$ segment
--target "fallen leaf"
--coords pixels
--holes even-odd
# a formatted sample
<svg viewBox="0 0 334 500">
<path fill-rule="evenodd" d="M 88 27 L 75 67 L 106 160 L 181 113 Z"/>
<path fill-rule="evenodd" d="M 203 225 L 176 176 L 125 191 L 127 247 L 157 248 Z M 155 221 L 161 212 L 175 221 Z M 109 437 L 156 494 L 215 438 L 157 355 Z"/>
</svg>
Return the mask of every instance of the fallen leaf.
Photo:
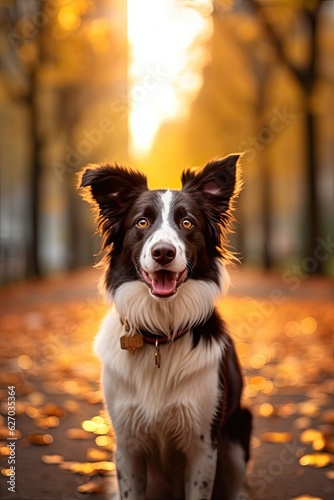
<svg viewBox="0 0 334 500">
<path fill-rule="evenodd" d="M 35 425 L 40 428 L 54 428 L 59 426 L 60 422 L 58 417 L 52 416 L 48 416 L 50 417 L 39 418 L 34 420 Z"/>
<path fill-rule="evenodd" d="M 311 425 L 311 420 L 310 418 L 305 416 L 302 416 L 294 420 L 293 425 L 295 427 L 298 429 L 305 429 Z"/>
<path fill-rule="evenodd" d="M 323 499 L 319 497 L 315 497 L 307 495 L 302 495 L 300 496 L 291 498 L 290 500 L 323 500 Z"/>
<path fill-rule="evenodd" d="M 94 470 L 100 473 L 107 473 L 114 472 L 116 469 L 115 465 L 113 462 L 107 461 L 101 461 L 93 464 L 94 466 Z"/>
<path fill-rule="evenodd" d="M 91 481 L 90 481 L 77 487 L 77 491 L 80 493 L 102 493 L 102 486 L 100 482 L 93 480 Z"/>
<path fill-rule="evenodd" d="M 43 463 L 48 464 L 59 464 L 63 462 L 65 458 L 59 455 L 42 455 L 41 459 Z"/>
<path fill-rule="evenodd" d="M 95 438 L 95 442 L 97 446 L 102 447 L 110 451 L 114 451 L 116 448 L 116 441 L 114 437 L 107 436 L 105 435 L 100 435 L 102 436 L 98 436 Z"/>
<path fill-rule="evenodd" d="M 313 454 L 308 454 L 303 456 L 299 459 L 299 463 L 300 465 L 308 467 L 321 468 L 325 467 L 333 463 L 333 459 L 331 455 L 324 453 L 315 453 Z"/>
<path fill-rule="evenodd" d="M 1 470 L 1 474 L 4 476 L 8 477 L 13 472 L 9 469 L 3 468 Z"/>
<path fill-rule="evenodd" d="M 36 419 L 41 417 L 42 415 L 42 413 L 40 409 L 30 405 L 26 407 L 25 412 L 28 417 L 32 419 Z"/>
<path fill-rule="evenodd" d="M 47 404 L 40 408 L 40 412 L 47 416 L 54 416 L 59 418 L 63 418 L 66 416 L 66 412 L 63 408 L 52 403 L 47 403 Z"/>
<path fill-rule="evenodd" d="M 95 468 L 93 463 L 87 462 L 82 462 L 84 463 L 79 462 L 75 462 L 71 465 L 70 469 L 73 473 L 83 475 L 91 475 L 95 473 L 96 474 L 98 473 Z"/>
<path fill-rule="evenodd" d="M 65 461 L 60 463 L 59 464 L 59 469 L 64 470 L 70 471 L 73 464 L 77 463 L 73 461 Z"/>
<path fill-rule="evenodd" d="M 0 439 L 9 439 L 11 438 L 20 439 L 22 436 L 21 432 L 17 429 L 13 430 L 15 431 L 10 431 L 10 435 L 9 432 L 9 430 L 7 426 L 0 426 Z"/>
<path fill-rule="evenodd" d="M 87 432 L 83 429 L 77 428 L 70 428 L 65 431 L 66 438 L 76 440 L 86 439 L 90 439 L 92 436 L 93 435 Z"/>
<path fill-rule="evenodd" d="M 53 443 L 53 438 L 50 434 L 32 433 L 28 433 L 27 436 L 28 441 L 32 444 L 43 446 L 45 445 L 49 445 Z"/>
<path fill-rule="evenodd" d="M 317 403 L 316 404 L 313 400 L 310 400 L 298 403 L 297 404 L 298 412 L 309 417 L 317 417 L 319 414 L 319 407 Z"/>
<path fill-rule="evenodd" d="M 304 431 L 300 434 L 299 439 L 302 443 L 306 444 L 310 444 L 314 441 L 322 438 L 322 433 L 317 430 L 311 428 Z"/>
<path fill-rule="evenodd" d="M 80 406 L 78 402 L 73 400 L 65 400 L 63 404 L 65 410 L 70 413 L 75 413 L 80 410 Z"/>
<path fill-rule="evenodd" d="M 279 417 L 288 418 L 295 414 L 297 411 L 297 405 L 293 403 L 285 403 L 287 404 L 279 405 L 276 408 L 276 412 Z"/>
<path fill-rule="evenodd" d="M 263 403 L 263 404 L 253 407 L 253 410 L 255 414 L 264 418 L 266 418 L 274 416 L 275 412 L 275 410 L 274 406 L 269 403 Z"/>
<path fill-rule="evenodd" d="M 266 432 L 260 434 L 260 437 L 262 441 L 272 443 L 286 443 L 292 441 L 294 437 L 294 434 L 289 432 Z"/>
<path fill-rule="evenodd" d="M 102 391 L 98 390 L 100 391 L 90 391 L 85 394 L 85 398 L 87 402 L 93 405 L 98 404 L 103 402 Z"/>
<path fill-rule="evenodd" d="M 44 403 L 45 399 L 45 395 L 42 393 L 38 391 L 33 391 L 27 396 L 27 400 L 33 405 L 36 406 L 41 405 Z"/>
<path fill-rule="evenodd" d="M 94 461 L 108 460 L 110 457 L 110 453 L 106 451 L 100 450 L 96 448 L 88 448 L 86 452 L 86 456 L 87 460 Z"/>
<path fill-rule="evenodd" d="M 312 442 L 312 446 L 313 450 L 318 451 L 324 451 L 326 447 L 326 442 L 324 438 L 325 437 L 320 437 L 322 438 L 316 439 Z M 326 451 L 330 451 L 328 450 L 326 450 Z"/>
</svg>

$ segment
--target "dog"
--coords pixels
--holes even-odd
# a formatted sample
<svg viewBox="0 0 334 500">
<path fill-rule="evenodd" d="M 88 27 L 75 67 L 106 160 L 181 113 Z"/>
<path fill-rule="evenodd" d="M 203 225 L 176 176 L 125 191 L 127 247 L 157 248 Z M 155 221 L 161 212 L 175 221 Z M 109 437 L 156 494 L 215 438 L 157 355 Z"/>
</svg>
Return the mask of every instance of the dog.
<svg viewBox="0 0 334 500">
<path fill-rule="evenodd" d="M 202 169 L 183 171 L 181 190 L 148 190 L 146 177 L 140 172 L 117 165 L 90 165 L 82 171 L 79 183 L 84 198 L 94 206 L 97 216 L 97 226 L 101 233 L 105 267 L 103 286 L 112 303 L 95 341 L 95 349 L 103 365 L 102 384 L 105 401 L 115 431 L 117 444 L 116 457 L 118 492 L 114 498 L 136 500 L 149 498 L 199 500 L 235 500 L 240 498 L 248 459 L 252 422 L 250 410 L 241 407 L 242 377 L 233 342 L 214 303 L 226 291 L 228 276 L 224 265 L 229 253 L 226 249 L 226 234 L 230 226 L 234 201 L 240 190 L 239 155 L 234 154 L 207 163 Z"/>
</svg>

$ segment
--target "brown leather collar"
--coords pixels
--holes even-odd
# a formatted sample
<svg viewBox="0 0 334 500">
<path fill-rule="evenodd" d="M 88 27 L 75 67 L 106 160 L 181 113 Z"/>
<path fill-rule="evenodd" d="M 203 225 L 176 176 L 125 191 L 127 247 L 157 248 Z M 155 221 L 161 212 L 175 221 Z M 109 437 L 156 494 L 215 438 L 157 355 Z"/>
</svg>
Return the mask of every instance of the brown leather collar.
<svg viewBox="0 0 334 500">
<path fill-rule="evenodd" d="M 178 331 L 175 335 L 172 331 L 170 337 L 164 336 L 166 335 L 156 334 L 150 331 L 141 329 L 136 330 L 136 334 L 137 333 L 141 335 L 145 343 L 156 345 L 156 341 L 160 345 L 167 344 L 176 340 L 180 338 L 188 332 L 190 328 L 186 327 Z M 119 318 L 126 332 L 130 331 L 130 326 L 126 318 Z"/>
<path fill-rule="evenodd" d="M 167 336 L 163 335 L 158 335 L 146 330 L 138 330 L 138 331 L 142 336 L 145 343 L 150 343 L 148 344 L 156 345 L 157 340 L 159 345 L 167 344 L 176 340 L 180 338 L 184 335 L 189 331 L 189 328 L 185 328 L 180 330 L 169 338 Z"/>
</svg>

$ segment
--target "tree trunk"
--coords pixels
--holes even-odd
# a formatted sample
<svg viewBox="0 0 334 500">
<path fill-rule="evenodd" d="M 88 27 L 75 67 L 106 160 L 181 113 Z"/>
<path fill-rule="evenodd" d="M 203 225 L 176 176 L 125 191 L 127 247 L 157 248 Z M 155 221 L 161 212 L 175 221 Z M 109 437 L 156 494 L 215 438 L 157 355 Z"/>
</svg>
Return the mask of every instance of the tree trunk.
<svg viewBox="0 0 334 500">
<path fill-rule="evenodd" d="M 265 153 L 262 152 L 260 162 L 261 162 L 262 182 L 263 190 L 262 194 L 263 200 L 262 204 L 263 208 L 263 265 L 265 270 L 269 271 L 272 267 L 271 247 L 270 249 L 272 226 L 271 228 L 272 221 L 272 197 L 270 177 L 269 167 L 267 158 Z"/>
<path fill-rule="evenodd" d="M 307 198 L 308 204 L 306 212 L 306 220 L 305 222 L 309 229 L 308 234 L 308 240 L 306 243 L 306 252 L 305 259 L 314 256 L 314 252 L 317 245 L 317 239 L 320 235 L 320 218 L 317 188 L 317 177 L 316 172 L 317 168 L 316 139 L 316 118 L 308 105 L 306 112 L 306 129 L 305 133 L 306 137 L 306 171 L 307 193 Z M 317 261 L 317 268 L 308 269 L 308 273 L 323 273 L 323 266 L 321 261 Z"/>
<path fill-rule="evenodd" d="M 307 186 L 308 206 L 306 210 L 306 223 L 309 227 L 308 236 L 308 241 L 306 245 L 306 254 L 305 258 L 314 256 L 314 251 L 317 244 L 317 239 L 320 235 L 320 212 L 317 188 L 317 155 L 316 146 L 317 142 L 316 123 L 316 116 L 313 111 L 311 101 L 313 95 L 317 75 L 316 68 L 317 42 L 317 30 L 318 16 L 321 3 L 320 1 L 317 8 L 312 11 L 306 11 L 311 34 L 310 39 L 310 59 L 304 82 L 304 87 L 306 95 L 305 124 L 306 154 L 306 176 Z M 317 268 L 308 270 L 309 274 L 319 273 L 323 274 L 323 265 L 319 260 Z"/>
<path fill-rule="evenodd" d="M 302 69 L 294 65 L 290 59 L 285 49 L 283 42 L 263 12 L 260 0 L 248 0 L 248 3 L 253 7 L 256 14 L 260 17 L 280 61 L 291 73 L 295 78 L 301 89 L 304 94 L 305 104 L 305 140 L 306 160 L 305 171 L 307 191 L 307 205 L 305 208 L 305 230 L 307 237 L 303 250 L 305 262 L 307 258 L 313 257 L 317 243 L 317 239 L 320 235 L 320 212 L 317 188 L 317 157 L 316 146 L 317 142 L 316 125 L 316 117 L 311 108 L 311 101 L 318 75 L 316 66 L 318 49 L 317 45 L 318 41 L 317 32 L 317 28 L 319 20 L 319 13 L 324 0 L 320 0 L 309 8 L 307 7 L 301 10 L 301 19 L 305 18 L 310 31 L 309 38 L 309 60 L 307 65 Z M 316 268 L 308 269 L 309 274 L 318 273 L 323 273 L 323 265 L 319 260 Z"/>
<path fill-rule="evenodd" d="M 28 248 L 27 265 L 27 277 L 41 277 L 41 271 L 39 255 L 40 241 L 39 219 L 40 209 L 40 181 L 42 170 L 42 166 L 40 156 L 40 140 L 38 134 L 38 112 L 36 100 L 37 90 L 37 71 L 34 67 L 30 74 L 29 94 L 27 97 L 27 101 L 30 111 L 30 131 L 31 153 L 31 160 L 29 184 L 29 192 L 31 197 L 30 202 L 30 218 L 31 236 Z"/>
</svg>

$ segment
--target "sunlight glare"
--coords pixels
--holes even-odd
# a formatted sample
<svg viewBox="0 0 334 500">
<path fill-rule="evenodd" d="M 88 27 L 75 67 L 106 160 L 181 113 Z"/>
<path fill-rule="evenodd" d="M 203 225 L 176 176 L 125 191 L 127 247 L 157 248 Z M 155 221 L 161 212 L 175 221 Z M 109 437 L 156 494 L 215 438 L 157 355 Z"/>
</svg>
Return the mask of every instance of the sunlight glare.
<svg viewBox="0 0 334 500">
<path fill-rule="evenodd" d="M 130 50 L 129 59 L 129 107 L 130 152 L 134 155 L 143 156 L 148 153 L 159 129 L 164 122 L 187 117 L 190 106 L 200 89 L 203 81 L 202 70 L 209 60 L 206 44 L 211 36 L 213 28 L 212 13 L 212 0 L 195 0 L 191 2 L 176 0 L 141 0 L 128 0 L 128 37 Z"/>
</svg>

